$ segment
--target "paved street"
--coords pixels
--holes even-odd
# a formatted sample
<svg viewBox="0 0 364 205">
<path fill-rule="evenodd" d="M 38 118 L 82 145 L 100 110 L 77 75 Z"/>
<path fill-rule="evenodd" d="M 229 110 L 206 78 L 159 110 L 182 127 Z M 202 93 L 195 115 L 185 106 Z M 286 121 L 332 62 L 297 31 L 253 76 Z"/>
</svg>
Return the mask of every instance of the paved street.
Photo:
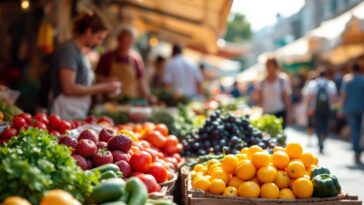
<svg viewBox="0 0 364 205">
<path fill-rule="evenodd" d="M 287 128 L 288 143 L 293 141 L 300 142 L 304 146 L 304 150 L 310 151 L 319 157 L 319 165 L 329 168 L 332 173 L 337 176 L 344 192 L 357 195 L 359 196 L 359 199 L 364 200 L 364 167 L 358 167 L 354 164 L 354 160 L 353 153 L 351 149 L 351 145 L 349 142 L 343 141 L 337 138 L 330 138 L 325 141 L 325 149 L 324 154 L 319 154 L 317 146 L 317 141 L 314 136 L 310 141 L 304 130 L 297 129 L 291 128 Z M 362 155 L 362 161 L 364 158 Z"/>
</svg>

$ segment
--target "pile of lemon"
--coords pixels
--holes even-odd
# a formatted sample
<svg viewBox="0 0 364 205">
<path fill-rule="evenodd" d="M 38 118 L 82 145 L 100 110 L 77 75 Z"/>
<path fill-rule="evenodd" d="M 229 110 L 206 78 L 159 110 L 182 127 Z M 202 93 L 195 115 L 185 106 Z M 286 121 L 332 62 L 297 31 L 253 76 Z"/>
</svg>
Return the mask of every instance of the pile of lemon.
<svg viewBox="0 0 364 205">
<path fill-rule="evenodd" d="M 269 154 L 260 147 L 255 145 L 248 148 L 243 148 L 239 154 L 234 155 L 230 154 L 225 156 L 221 161 L 214 159 L 209 160 L 207 163 L 195 165 L 191 171 L 192 183 L 192 187 L 203 191 L 226 196 L 239 196 L 249 198 L 286 199 L 307 198 L 312 197 L 314 188 L 310 178 L 310 172 L 312 168 L 317 166 L 318 160 L 316 156 L 309 152 L 303 152 L 302 146 L 298 143 L 289 143 L 285 148 L 279 147 L 274 148 L 273 154 Z"/>
</svg>

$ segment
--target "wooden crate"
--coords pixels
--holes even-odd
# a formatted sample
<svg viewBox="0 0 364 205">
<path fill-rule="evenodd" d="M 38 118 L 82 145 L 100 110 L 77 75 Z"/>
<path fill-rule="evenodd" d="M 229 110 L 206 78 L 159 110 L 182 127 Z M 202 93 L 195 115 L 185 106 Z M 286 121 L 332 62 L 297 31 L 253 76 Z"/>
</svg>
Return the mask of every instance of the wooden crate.
<svg viewBox="0 0 364 205">
<path fill-rule="evenodd" d="M 336 197 L 324 198 L 316 198 L 291 200 L 269 199 L 265 199 L 257 198 L 253 199 L 238 197 L 227 197 L 220 195 L 216 195 L 192 189 L 191 178 L 192 177 L 188 174 L 188 170 L 182 170 L 182 176 L 180 177 L 185 177 L 184 183 L 182 182 L 184 193 L 185 198 L 184 203 L 186 205 L 243 205 L 247 204 L 262 205 L 268 204 L 269 205 L 315 205 L 361 205 L 362 201 L 358 200 L 358 197 L 353 195 L 347 194 L 342 194 Z"/>
</svg>

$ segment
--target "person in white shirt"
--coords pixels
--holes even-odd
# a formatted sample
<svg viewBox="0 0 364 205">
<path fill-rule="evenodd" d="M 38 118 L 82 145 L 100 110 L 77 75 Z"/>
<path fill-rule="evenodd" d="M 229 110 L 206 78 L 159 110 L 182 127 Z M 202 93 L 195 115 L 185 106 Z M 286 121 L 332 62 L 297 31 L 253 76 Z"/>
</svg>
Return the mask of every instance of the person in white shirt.
<svg viewBox="0 0 364 205">
<path fill-rule="evenodd" d="M 336 102 L 337 98 L 337 90 L 334 82 L 327 79 L 327 74 L 325 70 L 321 70 L 319 73 L 319 78 L 311 81 L 308 85 L 306 90 L 308 98 L 307 104 L 308 110 L 308 116 L 313 117 L 314 125 L 319 144 L 319 149 L 320 153 L 323 153 L 324 141 L 328 134 L 329 130 L 329 126 L 330 116 L 332 109 L 332 105 Z"/>
<path fill-rule="evenodd" d="M 291 97 L 290 99 L 291 92 L 291 88 L 288 76 L 284 74 L 279 72 L 279 66 L 277 60 L 274 58 L 269 58 L 266 62 L 266 67 L 267 75 L 262 81 L 258 83 L 257 87 L 258 97 L 258 101 L 263 110 L 264 114 L 271 114 L 283 119 L 283 127 L 290 123 L 291 119 L 290 115 L 291 113 Z"/>
<path fill-rule="evenodd" d="M 167 88 L 171 89 L 180 94 L 190 97 L 197 97 L 202 94 L 202 75 L 200 70 L 197 65 L 192 62 L 188 60 L 182 55 L 184 49 L 179 45 L 174 45 L 172 51 L 172 57 L 167 63 L 165 67 L 165 72 L 163 77 L 163 81 Z"/>
</svg>

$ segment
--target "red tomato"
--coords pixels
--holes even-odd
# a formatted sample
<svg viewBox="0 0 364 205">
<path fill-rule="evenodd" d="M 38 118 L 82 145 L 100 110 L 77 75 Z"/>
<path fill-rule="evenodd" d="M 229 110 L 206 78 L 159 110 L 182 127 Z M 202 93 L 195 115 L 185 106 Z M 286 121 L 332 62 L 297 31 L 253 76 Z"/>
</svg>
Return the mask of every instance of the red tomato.
<svg viewBox="0 0 364 205">
<path fill-rule="evenodd" d="M 141 152 L 136 152 L 132 154 L 130 160 L 129 159 L 129 164 L 130 164 L 134 171 L 142 172 L 144 173 L 149 170 L 150 165 L 152 162 L 152 158 L 149 153 L 144 151 L 139 151 Z"/>
<path fill-rule="evenodd" d="M 164 146 L 165 147 L 172 146 L 176 146 L 179 142 L 177 137 L 173 135 L 169 135 L 167 138 L 166 142 Z"/>
<path fill-rule="evenodd" d="M 163 153 L 164 153 L 169 156 L 174 154 L 179 152 L 178 151 L 178 150 L 176 145 L 172 146 L 165 146 L 163 149 Z"/>
<path fill-rule="evenodd" d="M 164 146 L 166 142 L 166 138 L 158 131 L 151 131 L 153 132 L 148 132 L 148 136 L 147 136 L 146 140 L 150 142 L 154 147 L 161 148 Z"/>
<path fill-rule="evenodd" d="M 167 136 L 168 134 L 168 127 L 164 124 L 157 124 L 155 130 L 160 132 L 163 136 Z"/>
<path fill-rule="evenodd" d="M 33 128 L 34 127 L 40 130 L 47 130 L 47 128 L 46 124 L 43 123 L 39 121 L 35 121 L 33 124 Z"/>
<path fill-rule="evenodd" d="M 12 127 L 16 129 L 19 129 L 27 127 L 27 123 L 25 119 L 20 116 L 16 116 L 13 120 L 12 123 Z"/>
<path fill-rule="evenodd" d="M 85 123 L 86 122 L 90 124 L 96 124 L 97 122 L 97 118 L 93 116 L 89 116 L 85 119 Z"/>
<path fill-rule="evenodd" d="M 17 130 L 13 128 L 7 128 L 1 133 L 1 137 L 5 140 L 8 140 L 12 138 L 13 137 L 17 136 Z"/>
<path fill-rule="evenodd" d="M 142 150 L 140 148 L 134 145 L 130 147 L 132 148 L 130 150 L 134 153 L 140 152 Z"/>
<path fill-rule="evenodd" d="M 19 116 L 23 118 L 26 122 L 28 124 L 30 124 L 32 120 L 32 116 L 30 114 L 26 113 L 22 113 L 17 116 Z"/>
<path fill-rule="evenodd" d="M 133 173 L 132 173 L 131 177 L 134 177 L 145 174 L 141 172 L 135 172 Z"/>
<path fill-rule="evenodd" d="M 142 124 L 143 130 L 146 131 L 150 131 L 155 129 L 156 125 L 154 123 L 148 122 L 146 122 Z"/>
<path fill-rule="evenodd" d="M 182 161 L 182 158 L 180 154 L 178 153 L 176 153 L 171 156 L 176 159 L 178 163 Z"/>
<path fill-rule="evenodd" d="M 149 148 L 151 147 L 149 142 L 144 140 L 140 140 L 139 142 L 144 149 Z"/>
<path fill-rule="evenodd" d="M 167 181 L 168 177 L 168 172 L 165 166 L 160 163 L 156 162 L 154 163 L 152 163 L 150 167 L 147 172 L 147 173 L 153 175 L 156 180 L 158 183 L 162 183 L 166 181 Z"/>
<path fill-rule="evenodd" d="M 70 122 L 66 121 L 60 121 L 57 126 L 57 130 L 62 134 L 66 133 L 66 131 L 72 129 L 72 124 Z"/>
<path fill-rule="evenodd" d="M 34 119 L 47 125 L 48 125 L 49 121 L 47 115 L 44 113 L 37 113 L 34 117 Z"/>
<path fill-rule="evenodd" d="M 145 151 L 149 153 L 150 154 L 152 158 L 152 162 L 155 162 L 158 158 L 157 153 L 158 152 L 152 149 L 146 149 Z"/>
<path fill-rule="evenodd" d="M 57 115 L 50 115 L 48 119 L 49 120 L 49 124 L 50 128 L 55 129 L 57 129 L 58 125 L 61 121 L 60 117 Z"/>
<path fill-rule="evenodd" d="M 114 122 L 110 117 L 104 116 L 100 118 L 99 118 L 97 122 L 100 123 L 104 122 L 110 124 L 108 125 L 114 126 Z"/>
<path fill-rule="evenodd" d="M 58 131 L 54 130 L 53 130 L 49 132 L 50 134 L 56 136 L 58 138 L 62 137 L 61 136 L 61 135 Z"/>
<path fill-rule="evenodd" d="M 141 174 L 143 175 L 138 175 L 137 178 L 139 178 L 146 186 L 148 190 L 148 193 L 156 192 L 160 191 L 160 186 L 157 182 L 156 180 L 152 175 L 148 174 Z"/>
</svg>

